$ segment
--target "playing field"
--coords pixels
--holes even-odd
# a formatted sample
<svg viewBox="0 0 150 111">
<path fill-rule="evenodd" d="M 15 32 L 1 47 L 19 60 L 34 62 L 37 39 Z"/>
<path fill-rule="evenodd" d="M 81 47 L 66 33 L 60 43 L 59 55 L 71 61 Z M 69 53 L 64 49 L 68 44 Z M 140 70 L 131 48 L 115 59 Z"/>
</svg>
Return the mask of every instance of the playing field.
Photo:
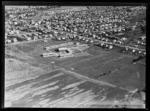
<svg viewBox="0 0 150 111">
<path fill-rule="evenodd" d="M 53 45 L 64 43 L 67 41 L 52 41 L 45 43 L 42 41 L 37 41 L 35 42 L 30 43 L 14 46 L 15 47 L 32 57 L 36 59 L 36 61 L 37 61 L 43 64 L 51 65 L 51 62 L 55 62 L 54 66 L 55 65 L 62 67 L 68 70 L 71 70 L 82 75 L 95 79 L 100 80 L 106 81 L 111 83 L 117 85 L 127 88 L 131 87 L 132 88 L 140 88 L 145 85 L 144 84 L 145 78 L 144 80 L 145 74 L 145 68 L 142 64 L 136 63 L 138 64 L 132 64 L 132 60 L 138 57 L 136 57 L 136 56 L 124 54 L 114 51 L 107 51 L 99 47 L 93 46 L 88 49 L 85 50 L 84 53 L 78 53 L 76 57 L 71 57 L 63 59 L 51 58 L 52 57 L 45 58 L 40 56 L 41 54 L 46 52 L 43 48 L 43 47 Z"/>
<path fill-rule="evenodd" d="M 56 64 L 69 70 L 71 70 L 85 76 L 95 79 L 99 80 L 106 81 L 109 83 L 110 83 L 129 89 L 140 88 L 145 87 L 145 67 L 144 65 L 139 63 L 135 64 L 132 64 L 132 60 L 138 57 L 130 55 L 123 54 L 116 52 L 110 51 L 106 51 L 100 48 L 97 50 L 95 50 L 95 53 L 87 57 L 74 58 L 67 60 L 56 62 Z M 94 49 L 95 47 L 93 47 L 86 52 L 94 52 Z M 96 48 L 97 49 L 97 46 Z"/>
<path fill-rule="evenodd" d="M 139 62 L 136 64 L 132 64 L 132 60 L 136 58 L 135 56 L 123 54 L 115 51 L 108 51 L 103 49 L 99 47 L 93 46 L 83 51 L 85 53 L 77 53 L 77 56 L 61 59 L 57 58 L 45 57 L 39 56 L 47 51 L 42 48 L 48 46 L 65 43 L 70 41 L 50 41 L 46 43 L 41 40 L 39 41 L 31 42 L 17 45 L 13 45 L 6 47 L 5 70 L 5 84 L 6 90 L 5 94 L 6 106 L 21 107 L 62 107 L 60 106 L 67 107 L 101 107 L 99 108 L 110 106 L 114 100 L 119 100 L 125 98 L 125 95 L 131 90 L 137 88 L 141 89 L 145 87 L 145 67 L 143 63 Z M 108 101 L 110 103 L 104 103 Z"/>
</svg>

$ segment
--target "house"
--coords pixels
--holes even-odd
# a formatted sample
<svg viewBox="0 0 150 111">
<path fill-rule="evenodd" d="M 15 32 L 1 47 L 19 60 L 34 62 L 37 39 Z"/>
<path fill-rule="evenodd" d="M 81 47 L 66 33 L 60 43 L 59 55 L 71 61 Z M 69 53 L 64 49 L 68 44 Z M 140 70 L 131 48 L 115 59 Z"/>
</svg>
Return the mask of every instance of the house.
<svg viewBox="0 0 150 111">
<path fill-rule="evenodd" d="M 140 54 L 143 52 L 139 51 L 137 52 Z"/>
<path fill-rule="evenodd" d="M 8 44 L 12 42 L 10 39 L 7 39 L 5 42 Z"/>
<path fill-rule="evenodd" d="M 142 42 L 138 41 L 137 40 L 137 44 L 140 44 Z"/>
<path fill-rule="evenodd" d="M 105 38 L 102 38 L 102 40 L 105 40 Z"/>
<path fill-rule="evenodd" d="M 85 42 L 88 42 L 89 40 L 87 38 Z"/>
<path fill-rule="evenodd" d="M 17 38 L 13 38 L 12 41 L 12 42 L 16 43 L 17 42 Z"/>
<path fill-rule="evenodd" d="M 99 37 L 96 39 L 101 40 L 101 38 Z"/>
<path fill-rule="evenodd" d="M 67 38 L 63 37 L 62 36 L 62 40 L 65 40 Z"/>
<path fill-rule="evenodd" d="M 111 45 L 109 45 L 109 49 L 112 49 L 114 47 Z"/>
<path fill-rule="evenodd" d="M 146 36 L 141 36 L 141 39 L 144 40 L 146 39 Z"/>
<path fill-rule="evenodd" d="M 27 41 L 31 40 L 31 37 L 27 37 L 26 40 L 29 40 Z"/>
<path fill-rule="evenodd" d="M 95 41 L 91 40 L 89 41 L 92 43 Z"/>
<path fill-rule="evenodd" d="M 48 40 L 46 39 L 44 39 L 43 42 L 48 42 Z"/>
<path fill-rule="evenodd" d="M 85 38 L 81 39 L 85 41 L 86 39 Z"/>
<path fill-rule="evenodd" d="M 118 42 L 116 41 L 118 40 L 113 40 L 114 43 Z"/>
<path fill-rule="evenodd" d="M 39 38 L 35 36 L 34 35 L 33 39 L 36 40 Z"/>
<path fill-rule="evenodd" d="M 105 39 L 106 42 L 108 42 L 108 39 Z"/>
<path fill-rule="evenodd" d="M 120 40 L 125 41 L 127 40 L 127 38 L 123 38 Z"/>
<path fill-rule="evenodd" d="M 57 40 L 61 40 L 61 37 L 58 37 Z"/>
<path fill-rule="evenodd" d="M 5 39 L 7 39 L 7 35 L 5 33 Z"/>
<path fill-rule="evenodd" d="M 132 52 L 134 53 L 135 51 L 133 48 Z"/>
<path fill-rule="evenodd" d="M 99 44 L 102 46 L 105 44 L 103 43 Z"/>
<path fill-rule="evenodd" d="M 78 42 L 76 42 L 76 45 L 80 45 L 80 43 Z"/>
<path fill-rule="evenodd" d="M 42 37 L 43 36 L 38 36 L 38 39 L 41 39 Z"/>
<path fill-rule="evenodd" d="M 128 48 L 127 46 L 125 49 L 126 51 L 130 49 Z"/>
<path fill-rule="evenodd" d="M 49 37 L 52 37 L 52 34 L 49 34 Z"/>
<path fill-rule="evenodd" d="M 106 44 L 105 47 L 109 47 L 110 46 Z"/>
<path fill-rule="evenodd" d="M 121 41 L 117 41 L 117 43 L 122 44 L 122 42 Z"/>
</svg>

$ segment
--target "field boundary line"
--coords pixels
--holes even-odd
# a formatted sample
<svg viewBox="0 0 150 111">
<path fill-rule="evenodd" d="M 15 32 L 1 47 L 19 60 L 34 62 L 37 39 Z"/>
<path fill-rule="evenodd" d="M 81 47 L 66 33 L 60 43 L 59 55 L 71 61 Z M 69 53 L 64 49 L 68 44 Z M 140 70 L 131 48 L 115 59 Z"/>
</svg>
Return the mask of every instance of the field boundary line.
<svg viewBox="0 0 150 111">
<path fill-rule="evenodd" d="M 68 70 L 67 70 L 63 68 L 59 67 L 59 69 L 65 72 L 67 72 L 67 74 L 71 74 L 70 73 L 74 74 L 75 77 L 86 79 L 86 80 L 97 84 L 97 83 L 103 85 L 107 85 L 111 87 L 117 87 L 117 86 L 106 82 L 100 81 L 90 78 L 86 76 L 84 76 L 78 73 Z"/>
<path fill-rule="evenodd" d="M 76 77 L 81 79 L 81 78 L 90 82 L 94 83 L 98 85 L 104 85 L 112 87 L 117 88 L 128 91 L 132 91 L 126 88 L 120 87 L 119 87 L 116 85 L 103 81 L 98 80 L 91 78 L 90 78 L 86 76 L 84 76 L 80 74 L 66 69 L 58 66 L 57 65 L 58 69 L 59 69 L 63 71 L 64 72 L 68 72 L 65 74 L 69 74 L 72 75 L 72 74 Z"/>
</svg>

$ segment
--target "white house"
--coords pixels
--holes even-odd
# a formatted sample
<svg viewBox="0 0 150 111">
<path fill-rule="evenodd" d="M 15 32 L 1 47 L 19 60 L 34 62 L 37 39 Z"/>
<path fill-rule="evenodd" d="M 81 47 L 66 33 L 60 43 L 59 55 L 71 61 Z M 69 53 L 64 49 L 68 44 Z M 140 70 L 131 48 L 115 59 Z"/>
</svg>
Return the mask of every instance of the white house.
<svg viewBox="0 0 150 111">
<path fill-rule="evenodd" d="M 134 48 L 132 51 L 133 52 L 135 52 Z"/>
<path fill-rule="evenodd" d="M 29 41 L 30 39 L 31 41 L 31 37 L 30 37 L 25 38 Z"/>
<path fill-rule="evenodd" d="M 14 38 L 12 40 L 14 43 L 18 41 L 16 40 L 18 39 Z"/>
<path fill-rule="evenodd" d="M 114 47 L 111 45 L 109 45 L 109 49 L 112 49 Z"/>
<path fill-rule="evenodd" d="M 8 39 L 7 38 L 6 43 L 11 43 L 12 41 Z"/>
</svg>

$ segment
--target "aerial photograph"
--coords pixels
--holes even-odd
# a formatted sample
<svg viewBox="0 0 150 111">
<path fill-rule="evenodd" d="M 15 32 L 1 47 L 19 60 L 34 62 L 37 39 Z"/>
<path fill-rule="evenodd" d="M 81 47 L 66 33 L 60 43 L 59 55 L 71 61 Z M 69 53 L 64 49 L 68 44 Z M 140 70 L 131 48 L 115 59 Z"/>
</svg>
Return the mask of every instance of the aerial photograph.
<svg viewBox="0 0 150 111">
<path fill-rule="evenodd" d="M 4 33 L 5 39 L 4 38 L 5 49 L 4 89 L 4 107 L 7 108 L 134 108 L 146 109 L 146 90 L 145 92 L 146 83 L 146 6 L 142 5 L 128 5 L 115 6 L 111 5 L 107 6 L 83 6 L 37 5 L 4 5 Z"/>
</svg>

